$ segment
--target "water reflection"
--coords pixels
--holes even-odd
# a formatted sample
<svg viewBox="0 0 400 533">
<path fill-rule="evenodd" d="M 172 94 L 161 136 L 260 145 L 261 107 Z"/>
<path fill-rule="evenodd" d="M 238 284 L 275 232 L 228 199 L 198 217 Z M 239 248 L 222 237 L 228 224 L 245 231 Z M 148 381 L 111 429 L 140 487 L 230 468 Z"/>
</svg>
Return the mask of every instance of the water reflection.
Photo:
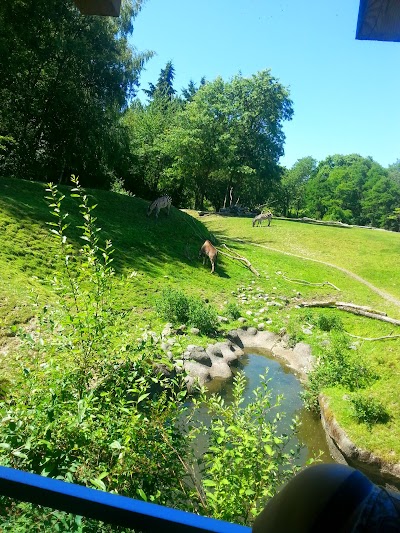
<svg viewBox="0 0 400 533">
<path fill-rule="evenodd" d="M 317 456 L 321 450 L 321 460 L 326 463 L 334 462 L 330 455 L 326 441 L 325 434 L 319 419 L 304 408 L 300 394 L 303 389 L 302 385 L 291 369 L 271 356 L 264 353 L 256 353 L 252 349 L 252 353 L 248 353 L 241 358 L 237 370 L 242 370 L 246 377 L 245 404 L 252 400 L 252 391 L 261 384 L 260 375 L 264 375 L 268 367 L 269 385 L 272 393 L 271 400 L 273 406 L 278 395 L 283 395 L 284 399 L 280 407 L 275 410 L 286 414 L 280 422 L 278 428 L 281 433 L 288 432 L 293 418 L 297 416 L 301 423 L 295 439 L 290 445 L 294 446 L 299 443 L 304 446 L 300 455 L 300 464 L 304 465 L 308 458 Z M 232 391 L 233 377 L 228 380 L 213 380 L 208 386 L 209 392 L 218 392 L 224 399 L 228 403 L 232 401 Z"/>
</svg>

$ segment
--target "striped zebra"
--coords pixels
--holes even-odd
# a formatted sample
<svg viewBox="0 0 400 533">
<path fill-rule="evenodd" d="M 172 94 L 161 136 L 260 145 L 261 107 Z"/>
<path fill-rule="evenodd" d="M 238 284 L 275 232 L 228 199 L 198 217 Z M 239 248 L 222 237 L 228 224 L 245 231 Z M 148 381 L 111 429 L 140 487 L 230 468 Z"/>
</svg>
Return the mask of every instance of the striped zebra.
<svg viewBox="0 0 400 533">
<path fill-rule="evenodd" d="M 272 220 L 272 214 L 269 210 L 267 213 L 262 213 L 253 218 L 253 219 L 252 223 L 253 227 L 257 225 L 261 226 L 262 225 L 262 221 L 267 219 L 268 221 L 268 226 L 270 226 L 271 218 Z"/>
<path fill-rule="evenodd" d="M 167 208 L 168 213 L 167 213 L 169 216 L 170 209 L 172 202 L 172 201 L 171 197 L 167 195 L 163 195 L 152 202 L 147 211 L 147 216 L 150 216 L 154 209 L 156 210 L 156 218 L 158 218 L 159 213 L 161 209 L 166 208 Z"/>
</svg>

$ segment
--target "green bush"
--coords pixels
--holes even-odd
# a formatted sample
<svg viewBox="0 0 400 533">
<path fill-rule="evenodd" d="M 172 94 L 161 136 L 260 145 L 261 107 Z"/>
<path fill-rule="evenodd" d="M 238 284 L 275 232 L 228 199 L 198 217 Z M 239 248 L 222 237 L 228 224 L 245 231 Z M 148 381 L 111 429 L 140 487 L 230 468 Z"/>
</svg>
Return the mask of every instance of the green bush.
<svg viewBox="0 0 400 533">
<path fill-rule="evenodd" d="M 233 400 L 228 405 L 220 395 L 213 395 L 210 399 L 205 395 L 195 400 L 195 407 L 205 409 L 210 419 L 209 423 L 200 422 L 191 434 L 192 438 L 200 435 L 203 447 L 206 438 L 208 446 L 200 461 L 201 478 L 196 484 L 191 498 L 199 501 L 198 513 L 241 524 L 250 524 L 263 508 L 266 502 L 299 468 L 295 465 L 300 449 L 289 449 L 289 443 L 296 429 L 297 422 L 293 420 L 289 433 L 282 435 L 278 434 L 277 424 L 283 414 L 276 412 L 283 398 L 278 396 L 272 403 L 267 375 L 262 376 L 261 385 L 253 391 L 253 398 L 244 404 L 244 393 L 246 385 L 246 379 L 243 373 L 239 373 L 234 377 Z"/>
<path fill-rule="evenodd" d="M 316 326 L 323 331 L 327 331 L 336 330 L 340 331 L 343 330 L 343 323 L 340 317 L 334 314 L 320 313 L 315 322 Z"/>
<path fill-rule="evenodd" d="M 365 423 L 370 427 L 374 424 L 381 423 L 385 423 L 389 420 L 389 416 L 385 408 L 381 402 L 371 396 L 366 396 L 357 392 L 350 397 L 354 418 L 360 423 Z"/>
<path fill-rule="evenodd" d="M 238 305 L 234 302 L 231 302 L 226 305 L 226 309 L 225 312 L 228 318 L 229 318 L 233 320 L 237 320 L 241 315 L 241 311 Z"/>
<path fill-rule="evenodd" d="M 187 324 L 189 317 L 189 298 L 181 291 L 169 287 L 162 290 L 160 298 L 157 299 L 156 304 L 156 308 L 161 317 L 175 324 Z"/>
<path fill-rule="evenodd" d="M 319 407 L 318 402 L 318 394 L 325 388 L 339 385 L 351 391 L 366 387 L 376 376 L 368 367 L 357 359 L 357 353 L 350 349 L 347 337 L 344 333 L 333 330 L 330 343 L 321 354 L 315 367 L 309 374 L 305 392 L 303 395 L 306 406 L 310 409 L 318 411 Z"/>
<path fill-rule="evenodd" d="M 193 297 L 189 297 L 189 309 L 188 324 L 199 329 L 202 334 L 209 335 L 213 335 L 217 329 L 218 323 L 217 313 L 214 307 L 208 304 L 203 303 L 199 298 Z"/>
<path fill-rule="evenodd" d="M 181 291 L 171 288 L 165 288 L 162 292 L 160 297 L 156 303 L 156 309 L 163 318 L 176 324 L 186 324 L 198 328 L 203 334 L 208 335 L 214 334 L 218 326 L 217 313 L 215 309 L 210 305 L 206 304 L 199 298 L 191 296 L 187 296 Z"/>
</svg>

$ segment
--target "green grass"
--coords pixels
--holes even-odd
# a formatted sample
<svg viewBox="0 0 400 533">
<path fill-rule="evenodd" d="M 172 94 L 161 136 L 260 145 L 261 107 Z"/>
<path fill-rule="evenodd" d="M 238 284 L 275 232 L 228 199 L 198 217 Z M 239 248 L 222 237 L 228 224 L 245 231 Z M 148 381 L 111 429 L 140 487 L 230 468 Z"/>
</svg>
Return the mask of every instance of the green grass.
<svg viewBox="0 0 400 533">
<path fill-rule="evenodd" d="M 273 219 L 271 227 L 252 228 L 250 219 L 209 216 L 200 218 L 173 208 L 168 218 L 162 210 L 158 220 L 146 217 L 147 201 L 104 191 L 90 190 L 90 194 L 97 205 L 95 213 L 104 239 L 111 238 L 115 250 L 113 263 L 118 278 L 126 278 L 118 290 L 115 305 L 127 312 L 127 328 L 135 340 L 145 327 L 161 332 L 165 321 L 158 317 L 154 306 L 163 288 L 171 287 L 211 302 L 222 315 L 229 304 L 238 304 L 244 317 L 249 310 L 248 324 L 253 324 L 254 313 L 263 310 L 258 320 L 273 320 L 269 327 L 273 332 L 289 326 L 297 330 L 297 339 L 309 342 L 317 354 L 328 333 L 314 329 L 312 335 L 303 334 L 301 326 L 307 323 L 307 310 L 298 308 L 298 301 L 328 299 L 352 302 L 381 310 L 396 318 L 400 318 L 400 308 L 341 270 L 308 260 L 315 259 L 345 268 L 396 298 L 400 298 L 398 263 L 400 247 L 400 234 L 356 228 L 349 229 L 318 226 Z M 15 326 L 29 327 L 43 305 L 55 303 L 57 299 L 50 282 L 59 267 L 55 242 L 46 223 L 52 219 L 44 199 L 45 185 L 2 177 L 0 181 L 0 347 L 0 379 L 12 379 L 19 364 L 18 342 L 14 337 Z M 400 405 L 395 392 L 399 387 L 400 365 L 400 340 L 374 342 L 355 340 L 359 357 L 372 366 L 380 376 L 367 391 L 381 400 L 391 417 L 387 424 L 377 424 L 370 429 L 351 418 L 345 391 L 336 389 L 326 391 L 331 398 L 335 414 L 356 444 L 392 461 L 400 461 Z M 211 276 L 209 263 L 203 266 L 197 254 L 206 237 L 220 245 L 223 241 L 233 250 L 248 258 L 261 275 L 258 279 L 243 265 L 220 254 L 215 274 Z M 327 312 L 340 316 L 348 333 L 364 337 L 376 337 L 400 332 L 400 327 L 332 310 Z M 69 214 L 69 237 L 75 247 L 80 247 L 79 232 L 74 226 L 81 224 L 76 204 L 68 197 L 65 204 Z M 179 338 L 183 348 L 188 343 L 207 344 L 209 338 L 186 335 Z M 331 282 L 340 289 L 340 293 L 329 286 L 313 286 L 287 280 L 301 279 L 311 283 Z M 239 326 L 233 318 L 228 324 L 221 326 L 220 338 L 226 330 Z M 265 295 L 279 306 L 267 306 Z M 239 295 L 240 291 L 248 297 L 243 302 Z M 301 255 L 301 259 L 281 252 Z M 63 192 L 68 196 L 69 188 L 61 188 Z"/>
<path fill-rule="evenodd" d="M 360 228 L 345 228 L 315 225 L 284 220 L 273 220 L 270 227 L 252 228 L 250 219 L 225 218 L 217 216 L 210 216 L 203 219 L 210 231 L 214 231 L 219 238 L 235 238 L 247 240 L 272 248 L 307 258 L 326 262 L 348 270 L 370 282 L 378 288 L 386 291 L 400 300 L 400 288 L 398 268 L 398 259 L 400 252 L 400 233 Z"/>
</svg>

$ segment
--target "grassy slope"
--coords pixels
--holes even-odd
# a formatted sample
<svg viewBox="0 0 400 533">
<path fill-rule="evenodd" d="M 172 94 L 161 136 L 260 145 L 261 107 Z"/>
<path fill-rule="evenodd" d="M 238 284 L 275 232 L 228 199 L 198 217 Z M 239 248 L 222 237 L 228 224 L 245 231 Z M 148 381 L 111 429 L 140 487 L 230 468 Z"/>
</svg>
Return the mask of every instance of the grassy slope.
<svg viewBox="0 0 400 533">
<path fill-rule="evenodd" d="M 400 317 L 400 310 L 363 285 L 336 269 L 254 246 L 251 241 L 274 248 L 328 261 L 353 271 L 395 296 L 400 296 L 400 290 L 396 282 L 396 258 L 400 244 L 400 234 L 314 226 L 274 220 L 270 228 L 252 229 L 250 220 L 215 217 L 204 217 L 200 221 L 173 208 L 169 218 L 161 211 L 159 221 L 146 217 L 147 202 L 103 191 L 89 191 L 97 205 L 96 214 L 105 238 L 110 238 L 115 248 L 115 267 L 118 275 L 130 275 L 115 303 L 130 312 L 129 318 L 133 336 L 138 335 L 138 329 L 147 326 L 159 331 L 163 325 L 154 311 L 154 301 L 162 287 L 170 285 L 200 296 L 215 304 L 222 313 L 226 302 L 238 301 L 235 292 L 243 286 L 248 297 L 242 312 L 264 310 L 259 319 L 272 319 L 270 328 L 277 331 L 288 322 L 304 322 L 304 310 L 295 308 L 296 298 L 317 299 L 328 297 L 372 306 L 388 312 L 392 316 Z M 44 185 L 3 178 L 0 182 L 0 267 L 2 274 L 0 282 L 0 370 L 4 376 L 11 375 L 18 352 L 9 335 L 11 324 L 25 322 L 37 313 L 37 307 L 55 299 L 49 280 L 56 274 L 56 249 L 45 222 L 51 220 L 44 198 Z M 382 378 L 373 385 L 371 392 L 384 401 L 393 417 L 387 426 L 375 426 L 371 431 L 350 419 L 348 406 L 341 391 L 331 391 L 338 417 L 356 442 L 392 460 L 400 461 L 400 407 L 393 391 L 398 390 L 400 342 L 395 340 L 381 343 L 361 343 L 359 353 L 379 371 Z M 243 266 L 224 257 L 219 258 L 216 276 L 209 275 L 209 265 L 203 267 L 197 256 L 203 240 L 211 236 L 210 232 L 249 259 L 260 272 L 260 278 L 256 278 Z M 348 333 L 371 337 L 389 334 L 394 329 L 391 325 L 346 314 L 343 318 Z M 71 225 L 70 234 L 72 241 L 79 247 L 79 236 L 73 228 L 80 223 L 75 204 L 69 199 L 66 204 Z M 312 282 L 330 281 L 341 289 L 340 294 L 328 286 L 315 287 L 290 283 L 283 278 L 282 272 L 289 278 L 300 278 Z M 265 301 L 257 299 L 256 294 L 267 294 L 279 302 L 288 304 L 285 309 L 265 306 Z M 324 338 L 316 334 L 305 339 L 317 348 Z M 208 341 L 188 336 L 182 339 L 183 343 Z M 246 244 L 230 241 L 228 237 L 244 239 Z M 347 249 L 348 259 L 344 258 L 342 249 Z M 341 245 L 346 234 L 346 247 Z M 237 325 L 231 322 L 226 328 Z"/>
</svg>

